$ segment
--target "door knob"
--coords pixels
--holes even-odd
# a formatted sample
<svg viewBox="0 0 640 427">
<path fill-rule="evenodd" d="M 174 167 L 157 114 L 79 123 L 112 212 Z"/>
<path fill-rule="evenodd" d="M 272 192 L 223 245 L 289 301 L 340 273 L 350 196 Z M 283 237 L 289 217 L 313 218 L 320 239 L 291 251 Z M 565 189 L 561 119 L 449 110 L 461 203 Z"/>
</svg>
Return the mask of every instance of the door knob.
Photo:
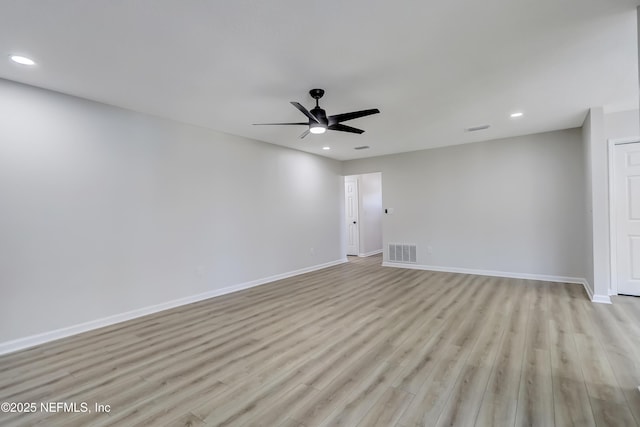
<svg viewBox="0 0 640 427">
<path fill-rule="evenodd" d="M 353 224 L 356 224 L 356 221 L 353 221 Z"/>
</svg>

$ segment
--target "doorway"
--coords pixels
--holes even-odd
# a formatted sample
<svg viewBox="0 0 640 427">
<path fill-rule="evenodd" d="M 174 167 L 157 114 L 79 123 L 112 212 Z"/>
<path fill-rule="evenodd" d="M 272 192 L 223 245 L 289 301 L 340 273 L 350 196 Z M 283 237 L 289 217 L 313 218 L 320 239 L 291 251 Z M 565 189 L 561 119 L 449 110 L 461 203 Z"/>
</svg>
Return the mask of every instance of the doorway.
<svg viewBox="0 0 640 427">
<path fill-rule="evenodd" d="M 365 257 L 382 253 L 382 173 L 369 173 L 367 174 L 345 176 L 345 214 L 346 236 L 346 249 L 347 255 Z"/>
<path fill-rule="evenodd" d="M 614 143 L 612 148 L 611 165 L 610 217 L 611 223 L 612 289 L 619 294 L 640 296 L 640 141 L 631 141 Z"/>
</svg>

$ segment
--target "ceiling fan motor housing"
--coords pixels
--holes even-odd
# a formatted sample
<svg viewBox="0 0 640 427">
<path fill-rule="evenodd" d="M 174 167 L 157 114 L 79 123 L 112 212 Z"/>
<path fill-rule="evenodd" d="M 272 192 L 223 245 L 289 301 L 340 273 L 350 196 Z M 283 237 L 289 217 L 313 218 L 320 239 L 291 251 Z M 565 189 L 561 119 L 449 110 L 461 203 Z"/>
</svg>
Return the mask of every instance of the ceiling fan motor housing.
<svg viewBox="0 0 640 427">
<path fill-rule="evenodd" d="M 310 112 L 316 119 L 319 123 L 324 125 L 328 125 L 328 121 L 325 110 L 318 107 L 316 107 L 312 109 L 311 108 Z"/>
</svg>

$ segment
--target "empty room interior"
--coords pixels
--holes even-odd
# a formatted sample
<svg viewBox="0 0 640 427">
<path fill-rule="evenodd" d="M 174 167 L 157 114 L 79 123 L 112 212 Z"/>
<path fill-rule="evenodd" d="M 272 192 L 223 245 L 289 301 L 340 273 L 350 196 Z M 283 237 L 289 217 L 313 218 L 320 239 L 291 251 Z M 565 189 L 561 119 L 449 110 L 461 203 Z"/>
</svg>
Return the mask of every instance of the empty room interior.
<svg viewBox="0 0 640 427">
<path fill-rule="evenodd" d="M 351 2 L 147 1 L 0 1 L 0 426 L 236 426 L 297 427 L 334 426 L 640 426 L 640 201 L 639 0 L 441 1 Z"/>
</svg>

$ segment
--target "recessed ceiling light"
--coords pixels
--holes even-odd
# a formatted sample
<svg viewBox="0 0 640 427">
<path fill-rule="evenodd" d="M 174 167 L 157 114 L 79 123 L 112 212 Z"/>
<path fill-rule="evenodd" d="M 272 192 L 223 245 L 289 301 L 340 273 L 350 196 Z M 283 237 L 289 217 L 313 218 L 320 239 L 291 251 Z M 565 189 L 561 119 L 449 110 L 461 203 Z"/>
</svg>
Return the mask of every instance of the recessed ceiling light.
<svg viewBox="0 0 640 427">
<path fill-rule="evenodd" d="M 521 112 L 515 112 L 510 115 L 511 118 L 518 118 L 523 116 L 523 113 Z"/>
<path fill-rule="evenodd" d="M 322 147 L 323 150 L 330 150 L 331 148 L 327 146 Z"/>
<path fill-rule="evenodd" d="M 22 65 L 35 65 L 35 61 L 27 57 L 22 56 L 18 55 L 10 55 L 10 59 L 15 62 Z"/>
</svg>

